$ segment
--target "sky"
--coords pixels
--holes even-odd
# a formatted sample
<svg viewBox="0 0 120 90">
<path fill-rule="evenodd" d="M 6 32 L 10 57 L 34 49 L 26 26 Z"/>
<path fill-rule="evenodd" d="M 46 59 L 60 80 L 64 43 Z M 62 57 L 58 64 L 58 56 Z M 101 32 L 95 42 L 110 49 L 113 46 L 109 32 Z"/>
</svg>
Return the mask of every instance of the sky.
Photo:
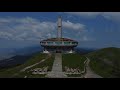
<svg viewBox="0 0 120 90">
<path fill-rule="evenodd" d="M 78 47 L 96 48 L 113 47 L 120 47 L 120 12 L 0 12 L 0 48 L 15 47 L 20 47 L 29 46 L 40 45 L 39 42 L 44 39 L 55 37 L 56 37 L 57 31 L 57 20 L 59 16 L 62 16 L 62 25 L 63 25 L 62 29 L 63 37 L 68 38 L 75 40 L 77 40 L 79 43 Z"/>
</svg>

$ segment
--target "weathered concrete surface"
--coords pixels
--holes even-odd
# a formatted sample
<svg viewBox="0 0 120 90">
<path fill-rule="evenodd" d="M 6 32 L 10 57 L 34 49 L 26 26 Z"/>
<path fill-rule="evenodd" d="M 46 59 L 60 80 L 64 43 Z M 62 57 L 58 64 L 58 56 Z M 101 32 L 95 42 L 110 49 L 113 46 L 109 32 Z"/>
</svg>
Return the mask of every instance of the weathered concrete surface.
<svg viewBox="0 0 120 90">
<path fill-rule="evenodd" d="M 48 73 L 46 77 L 53 78 L 63 78 L 67 77 L 64 73 L 63 71 L 62 73 L 62 54 L 60 53 L 56 53 L 55 55 L 55 59 L 53 64 L 52 71 Z"/>
</svg>

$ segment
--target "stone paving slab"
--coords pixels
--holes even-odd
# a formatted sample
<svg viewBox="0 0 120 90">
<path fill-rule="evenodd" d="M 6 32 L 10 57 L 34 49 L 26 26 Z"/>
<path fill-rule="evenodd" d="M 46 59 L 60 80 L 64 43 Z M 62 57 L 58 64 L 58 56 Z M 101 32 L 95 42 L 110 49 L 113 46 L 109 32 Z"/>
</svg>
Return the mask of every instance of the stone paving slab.
<svg viewBox="0 0 120 90">
<path fill-rule="evenodd" d="M 62 54 L 60 53 L 56 53 L 55 55 L 55 59 L 53 64 L 52 71 L 47 74 L 47 77 L 52 78 L 63 78 L 68 76 L 63 73 L 65 72 L 62 72 Z"/>
</svg>

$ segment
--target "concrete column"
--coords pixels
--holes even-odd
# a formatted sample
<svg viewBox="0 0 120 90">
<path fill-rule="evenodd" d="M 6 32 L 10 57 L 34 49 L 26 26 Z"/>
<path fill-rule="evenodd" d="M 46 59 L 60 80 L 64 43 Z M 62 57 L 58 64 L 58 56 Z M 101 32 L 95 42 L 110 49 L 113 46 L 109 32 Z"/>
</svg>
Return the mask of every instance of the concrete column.
<svg viewBox="0 0 120 90">
<path fill-rule="evenodd" d="M 73 53 L 72 49 L 71 51 L 70 49 L 69 53 Z"/>
</svg>

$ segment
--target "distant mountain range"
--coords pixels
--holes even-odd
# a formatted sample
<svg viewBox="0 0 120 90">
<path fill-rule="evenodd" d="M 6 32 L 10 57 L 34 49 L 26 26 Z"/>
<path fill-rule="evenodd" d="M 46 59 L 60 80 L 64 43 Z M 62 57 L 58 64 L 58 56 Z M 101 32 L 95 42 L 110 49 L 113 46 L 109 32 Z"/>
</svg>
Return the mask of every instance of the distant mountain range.
<svg viewBox="0 0 120 90">
<path fill-rule="evenodd" d="M 7 59 L 14 56 L 19 55 L 28 55 L 42 50 L 43 49 L 39 46 L 34 46 L 32 47 L 17 48 L 0 48 L 0 60 Z"/>
<path fill-rule="evenodd" d="M 27 59 L 28 61 L 28 58 L 32 56 L 34 53 L 41 52 L 42 50 L 43 49 L 39 46 L 32 46 L 34 47 L 30 47 L 18 48 L 0 48 L 0 67 L 6 67 L 15 65 L 24 63 Z M 84 54 L 95 51 L 95 49 L 85 48 L 76 48 L 75 51 L 81 54 Z"/>
<path fill-rule="evenodd" d="M 22 64 L 29 59 L 32 55 L 23 55 L 25 56 L 21 55 L 17 55 L 10 58 L 6 59 L 0 61 L 0 68 L 9 67 L 15 66 L 21 64 Z"/>
<path fill-rule="evenodd" d="M 82 48 L 79 47 L 75 48 L 75 50 L 76 52 L 81 54 L 82 55 L 87 54 L 94 51 L 99 50 L 95 48 Z"/>
<path fill-rule="evenodd" d="M 22 64 L 23 63 L 27 60 L 33 55 L 35 54 L 33 53 L 37 53 L 42 51 L 42 48 L 39 46 L 34 46 L 32 47 L 17 48 L 4 48 L 0 49 L 0 68 L 4 67 L 8 67 L 13 66 L 18 64 Z"/>
<path fill-rule="evenodd" d="M 21 48 L 17 50 L 16 50 L 15 54 L 16 52 L 16 55 L 27 55 L 40 51 L 42 51 L 42 48 L 39 46 L 35 46 L 33 47 L 29 47 Z"/>
</svg>

